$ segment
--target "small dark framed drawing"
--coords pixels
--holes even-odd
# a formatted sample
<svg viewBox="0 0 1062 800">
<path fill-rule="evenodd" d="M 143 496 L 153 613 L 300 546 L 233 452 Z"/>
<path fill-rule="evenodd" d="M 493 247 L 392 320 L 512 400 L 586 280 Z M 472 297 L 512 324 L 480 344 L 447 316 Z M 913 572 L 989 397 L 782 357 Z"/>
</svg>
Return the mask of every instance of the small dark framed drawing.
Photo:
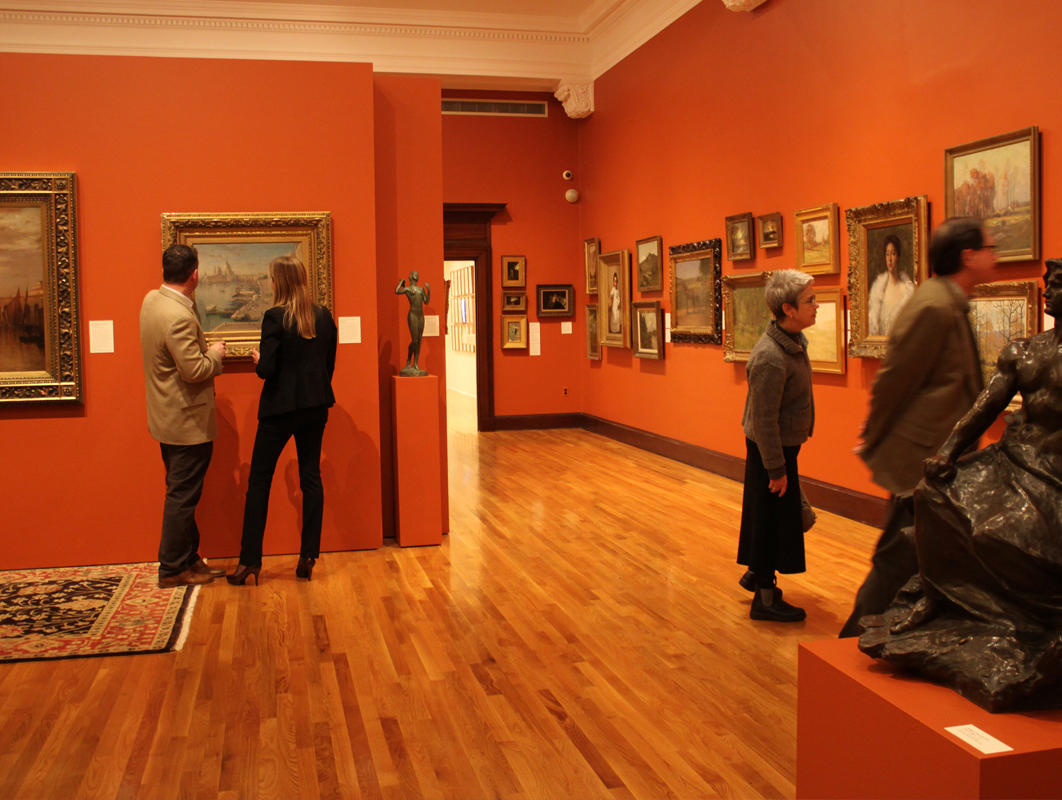
<svg viewBox="0 0 1062 800">
<path fill-rule="evenodd" d="M 995 253 L 999 262 L 1038 260 L 1040 256 L 1040 201 L 1039 132 L 1036 126 L 945 150 L 945 217 L 968 216 L 982 219 L 985 229 L 995 239 Z"/>
<path fill-rule="evenodd" d="M 601 360 L 601 350 L 598 326 L 598 304 L 588 304 L 586 307 L 586 354 L 588 359 L 595 360 Z"/>
<path fill-rule="evenodd" d="M 835 202 L 827 205 L 802 210 L 795 212 L 796 253 L 796 268 L 813 275 L 824 274 L 834 274 L 839 272 L 838 206 Z"/>
<path fill-rule="evenodd" d="M 536 309 L 538 317 L 569 317 L 574 316 L 574 286 L 570 284 L 566 285 L 552 284 L 545 285 L 541 284 L 536 287 Z"/>
<path fill-rule="evenodd" d="M 586 288 L 587 294 L 596 294 L 598 290 L 597 283 L 598 257 L 600 253 L 600 241 L 597 237 L 584 240 L 584 255 L 586 279 Z"/>
<path fill-rule="evenodd" d="M 753 259 L 754 255 L 754 228 L 753 217 L 750 212 L 728 216 L 725 221 L 726 225 L 727 255 L 728 259 L 732 261 Z"/>
<path fill-rule="evenodd" d="M 636 258 L 637 289 L 641 292 L 662 290 L 662 240 L 660 236 L 656 236 L 645 239 L 639 240 L 636 243 L 635 259 Z"/>
<path fill-rule="evenodd" d="M 632 303 L 632 320 L 633 350 L 636 357 L 651 359 L 662 359 L 664 355 L 664 341 L 661 310 L 659 301 L 641 301 Z"/>
<path fill-rule="evenodd" d="M 780 212 L 775 212 L 770 214 L 758 216 L 757 219 L 759 223 L 758 232 L 758 244 L 761 249 L 782 248 L 783 236 L 782 216 Z"/>
<path fill-rule="evenodd" d="M 501 284 L 503 288 L 524 288 L 526 285 L 526 256 L 501 256 Z"/>
<path fill-rule="evenodd" d="M 510 315 L 501 317 L 501 327 L 502 349 L 527 349 L 527 315 L 516 316 Z"/>
<path fill-rule="evenodd" d="M 525 292 L 502 291 L 502 314 L 526 313 L 527 309 L 527 297 Z"/>
</svg>

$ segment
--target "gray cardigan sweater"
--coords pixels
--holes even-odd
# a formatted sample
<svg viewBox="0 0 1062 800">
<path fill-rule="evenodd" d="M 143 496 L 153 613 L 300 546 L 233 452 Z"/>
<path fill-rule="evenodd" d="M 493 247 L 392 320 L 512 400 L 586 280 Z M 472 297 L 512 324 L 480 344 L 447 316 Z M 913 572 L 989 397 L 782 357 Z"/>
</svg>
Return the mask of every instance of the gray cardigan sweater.
<svg viewBox="0 0 1062 800">
<path fill-rule="evenodd" d="M 746 368 L 748 391 L 742 422 L 746 437 L 756 443 L 769 476 L 774 480 L 786 474 L 783 447 L 801 445 L 812 435 L 814 424 L 814 409 L 810 363 L 807 353 L 808 340 L 803 333 L 790 334 L 778 326 L 777 321 L 772 321 L 751 352 Z"/>
</svg>

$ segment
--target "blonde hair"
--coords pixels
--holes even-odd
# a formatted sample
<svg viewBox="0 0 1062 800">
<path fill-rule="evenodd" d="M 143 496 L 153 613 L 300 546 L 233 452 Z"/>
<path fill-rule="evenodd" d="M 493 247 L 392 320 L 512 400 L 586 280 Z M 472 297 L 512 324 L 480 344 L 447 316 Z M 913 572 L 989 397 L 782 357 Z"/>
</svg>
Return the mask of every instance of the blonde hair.
<svg viewBox="0 0 1062 800">
<path fill-rule="evenodd" d="M 292 255 L 276 257 L 269 265 L 269 273 L 273 281 L 274 289 L 274 305 L 285 307 L 283 325 L 288 330 L 296 329 L 300 337 L 310 339 L 316 336 L 316 310 L 310 294 L 306 268 L 298 258 Z"/>
</svg>

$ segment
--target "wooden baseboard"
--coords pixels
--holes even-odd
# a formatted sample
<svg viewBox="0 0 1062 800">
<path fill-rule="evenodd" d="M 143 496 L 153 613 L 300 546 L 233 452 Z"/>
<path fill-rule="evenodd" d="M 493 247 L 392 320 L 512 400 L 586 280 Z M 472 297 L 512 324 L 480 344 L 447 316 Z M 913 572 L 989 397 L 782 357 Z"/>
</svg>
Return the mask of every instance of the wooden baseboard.
<svg viewBox="0 0 1062 800">
<path fill-rule="evenodd" d="M 495 416 L 492 421 L 493 430 L 504 431 L 542 429 L 583 428 L 583 413 L 559 413 L 557 414 L 515 415 Z"/>
<path fill-rule="evenodd" d="M 518 430 L 564 428 L 580 428 L 621 442 L 725 477 L 739 482 L 743 481 L 745 459 L 721 453 L 689 443 L 586 414 L 573 413 L 569 414 L 515 415 L 493 417 L 491 430 Z M 887 500 L 812 478 L 801 477 L 801 486 L 814 507 L 875 527 L 881 527 L 884 521 Z"/>
</svg>

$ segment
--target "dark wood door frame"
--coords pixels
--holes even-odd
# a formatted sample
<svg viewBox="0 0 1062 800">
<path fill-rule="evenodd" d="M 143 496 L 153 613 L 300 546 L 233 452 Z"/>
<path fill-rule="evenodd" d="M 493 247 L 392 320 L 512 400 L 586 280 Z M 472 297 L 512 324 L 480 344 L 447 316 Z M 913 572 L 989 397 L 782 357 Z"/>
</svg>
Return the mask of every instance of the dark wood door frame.
<svg viewBox="0 0 1062 800">
<path fill-rule="evenodd" d="M 493 278 L 491 242 L 491 219 L 506 208 L 506 204 L 484 204 L 444 203 L 444 261 L 465 260 L 475 262 L 476 357 L 477 405 L 478 431 L 495 431 L 494 394 L 494 361 L 493 340 L 494 336 L 493 295 Z"/>
</svg>

